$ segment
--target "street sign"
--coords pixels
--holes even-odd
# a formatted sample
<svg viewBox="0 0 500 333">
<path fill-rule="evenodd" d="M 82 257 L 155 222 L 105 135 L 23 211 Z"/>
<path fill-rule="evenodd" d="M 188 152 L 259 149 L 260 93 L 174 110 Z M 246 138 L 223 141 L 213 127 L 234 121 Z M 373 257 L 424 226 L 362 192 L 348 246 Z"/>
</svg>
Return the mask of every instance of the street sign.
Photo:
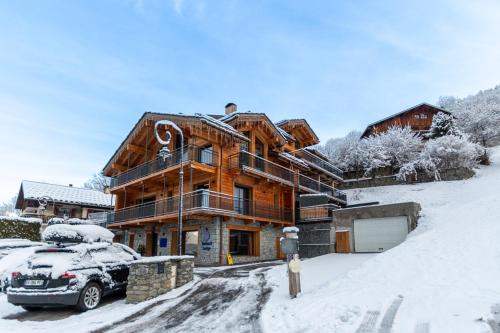
<svg viewBox="0 0 500 333">
<path fill-rule="evenodd" d="M 281 248 L 284 253 L 288 255 L 290 255 L 298 253 L 298 249 L 299 243 L 298 239 L 292 238 L 282 238 L 281 241 Z"/>
</svg>

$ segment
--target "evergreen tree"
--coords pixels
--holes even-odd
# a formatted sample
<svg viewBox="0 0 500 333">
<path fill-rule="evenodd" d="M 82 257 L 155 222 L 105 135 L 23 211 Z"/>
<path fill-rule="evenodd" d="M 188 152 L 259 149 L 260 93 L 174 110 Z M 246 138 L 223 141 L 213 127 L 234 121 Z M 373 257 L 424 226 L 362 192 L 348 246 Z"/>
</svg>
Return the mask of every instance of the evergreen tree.
<svg viewBox="0 0 500 333">
<path fill-rule="evenodd" d="M 453 116 L 442 112 L 438 112 L 433 118 L 433 119 L 429 135 L 430 138 L 433 139 L 447 135 L 462 136 L 456 125 Z"/>
</svg>

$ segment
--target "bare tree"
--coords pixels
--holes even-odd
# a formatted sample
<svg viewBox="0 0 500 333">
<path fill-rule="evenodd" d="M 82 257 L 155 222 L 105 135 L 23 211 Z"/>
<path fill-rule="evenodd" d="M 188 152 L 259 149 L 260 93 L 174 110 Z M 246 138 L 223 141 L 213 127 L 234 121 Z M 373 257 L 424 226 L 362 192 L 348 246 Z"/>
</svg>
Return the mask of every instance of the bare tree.
<svg viewBox="0 0 500 333">
<path fill-rule="evenodd" d="M 17 211 L 15 208 L 16 203 L 17 199 L 17 195 L 16 195 L 9 200 L 2 203 L 0 203 L 0 216 L 4 216 L 10 214 L 17 213 Z"/>
<path fill-rule="evenodd" d="M 102 171 L 94 174 L 88 181 L 84 183 L 84 187 L 86 188 L 98 190 L 104 192 L 105 188 L 110 186 L 110 178 L 105 176 L 104 175 Z"/>
</svg>

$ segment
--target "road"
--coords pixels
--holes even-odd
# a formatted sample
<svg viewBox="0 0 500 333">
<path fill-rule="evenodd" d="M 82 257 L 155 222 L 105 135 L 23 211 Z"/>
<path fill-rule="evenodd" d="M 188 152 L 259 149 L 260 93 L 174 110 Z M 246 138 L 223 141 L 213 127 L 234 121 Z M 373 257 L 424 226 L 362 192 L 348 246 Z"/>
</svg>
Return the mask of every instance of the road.
<svg viewBox="0 0 500 333">
<path fill-rule="evenodd" d="M 267 285 L 264 272 L 274 266 L 281 264 L 281 262 L 267 262 L 233 267 L 225 269 L 212 268 L 198 269 L 196 273 L 202 279 L 192 288 L 176 298 L 156 303 L 124 319 L 93 332 L 98 333 L 111 332 L 115 333 L 134 332 L 196 332 L 205 331 L 254 332 L 261 332 L 259 320 L 261 309 L 268 299 L 272 289 Z"/>
</svg>

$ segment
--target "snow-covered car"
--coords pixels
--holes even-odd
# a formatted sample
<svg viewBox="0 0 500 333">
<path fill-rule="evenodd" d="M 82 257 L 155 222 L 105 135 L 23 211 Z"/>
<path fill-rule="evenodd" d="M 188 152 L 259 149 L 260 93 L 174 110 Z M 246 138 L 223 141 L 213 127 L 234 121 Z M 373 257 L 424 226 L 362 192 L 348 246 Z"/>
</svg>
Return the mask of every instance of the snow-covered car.
<svg viewBox="0 0 500 333">
<path fill-rule="evenodd" d="M 0 239 L 0 259 L 1 259 L 14 251 L 18 249 L 42 245 L 43 244 L 39 242 L 35 242 L 27 239 L 15 238 L 8 238 L 4 239 Z"/>
<path fill-rule="evenodd" d="M 46 306 L 74 306 L 81 311 L 93 309 L 100 303 L 102 297 L 117 291 L 125 290 L 127 286 L 130 263 L 141 257 L 131 249 L 121 244 L 104 242 L 88 243 L 57 245 L 40 248 L 22 265 L 11 275 L 11 286 L 7 291 L 8 301 L 15 305 L 20 305 L 27 310 L 33 310 Z"/>
<path fill-rule="evenodd" d="M 0 259 L 0 292 L 6 292 L 6 288 L 10 286 L 10 281 L 11 273 L 24 263 L 30 256 L 34 254 L 35 250 L 41 247 L 43 243 L 40 243 L 40 245 L 28 247 L 18 248 L 12 251 L 7 255 Z"/>
</svg>

